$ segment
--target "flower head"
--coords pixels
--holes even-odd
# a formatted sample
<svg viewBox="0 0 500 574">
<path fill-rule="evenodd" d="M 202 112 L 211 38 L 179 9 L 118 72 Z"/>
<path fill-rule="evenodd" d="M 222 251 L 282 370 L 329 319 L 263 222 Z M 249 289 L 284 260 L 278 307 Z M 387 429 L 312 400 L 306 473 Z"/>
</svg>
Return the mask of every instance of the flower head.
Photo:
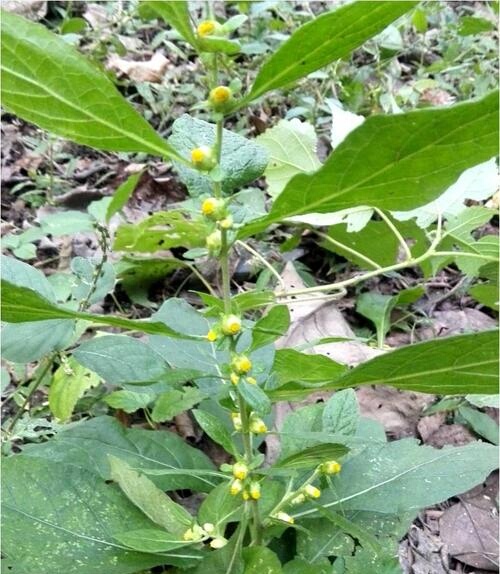
<svg viewBox="0 0 500 574">
<path fill-rule="evenodd" d="M 297 505 L 302 503 L 305 501 L 305 497 L 304 494 L 301 493 L 296 496 L 296 497 L 292 499 L 290 503 L 293 505 Z"/>
<path fill-rule="evenodd" d="M 218 255 L 222 244 L 222 240 L 221 233 L 218 229 L 210 234 L 206 238 L 206 247 L 208 250 L 210 255 L 214 256 Z"/>
<path fill-rule="evenodd" d="M 208 341 L 213 342 L 217 340 L 217 333 L 214 329 L 210 329 L 207 334 L 206 337 L 208 340 Z"/>
<path fill-rule="evenodd" d="M 208 100 L 212 108 L 216 111 L 222 112 L 226 109 L 227 105 L 232 99 L 232 91 L 229 87 L 225 86 L 219 86 L 212 89 L 210 92 Z"/>
<path fill-rule="evenodd" d="M 321 493 L 320 489 L 314 486 L 309 484 L 304 488 L 304 492 L 308 497 L 316 499 L 320 497 Z"/>
<path fill-rule="evenodd" d="M 243 485 L 240 479 L 236 478 L 238 479 L 233 480 L 230 485 L 230 494 L 234 496 L 235 496 L 241 492 L 243 488 Z"/>
<path fill-rule="evenodd" d="M 263 420 L 257 417 L 251 419 L 249 427 L 250 432 L 254 434 L 263 434 L 267 432 L 267 427 Z"/>
<path fill-rule="evenodd" d="M 214 34 L 220 26 L 216 21 L 212 20 L 206 20 L 201 22 L 197 27 L 197 33 L 200 38 Z"/>
<path fill-rule="evenodd" d="M 224 200 L 218 199 L 213 197 L 209 197 L 204 200 L 201 206 L 201 211 L 204 216 L 208 218 L 216 221 L 220 219 L 225 217 L 226 213 Z"/>
<path fill-rule="evenodd" d="M 219 225 L 221 229 L 228 230 L 232 228 L 233 226 L 233 219 L 231 216 L 227 216 L 229 217 L 226 217 L 219 222 Z"/>
<path fill-rule="evenodd" d="M 236 431 L 240 431 L 242 428 L 242 424 L 241 417 L 240 413 L 236 412 L 232 412 L 231 415 L 232 422 L 234 427 Z"/>
<path fill-rule="evenodd" d="M 242 493 L 242 497 L 245 501 L 249 500 L 250 496 L 250 493 L 245 489 Z"/>
<path fill-rule="evenodd" d="M 239 383 L 240 379 L 239 375 L 233 372 L 230 375 L 230 380 L 232 384 L 236 386 Z"/>
<path fill-rule="evenodd" d="M 213 539 L 210 543 L 210 547 L 214 549 L 218 549 L 224 547 L 228 542 L 227 538 L 222 537 L 218 537 Z"/>
<path fill-rule="evenodd" d="M 214 532 L 215 528 L 214 524 L 210 523 L 204 523 L 202 527 L 204 531 L 208 534 L 212 534 Z"/>
<path fill-rule="evenodd" d="M 234 358 L 231 365 L 235 372 L 239 374 L 245 374 L 249 372 L 252 368 L 252 364 L 249 358 L 245 355 L 241 355 Z"/>
<path fill-rule="evenodd" d="M 289 524 L 294 524 L 295 520 L 291 516 L 284 512 L 279 512 L 273 517 L 276 519 L 285 522 Z"/>
<path fill-rule="evenodd" d="M 243 480 L 248 476 L 248 468 L 246 464 L 242 462 L 238 462 L 233 465 L 233 470 L 232 468 L 233 475 L 236 479 Z"/>
<path fill-rule="evenodd" d="M 237 316 L 233 314 L 223 316 L 222 323 L 222 330 L 224 334 L 229 335 L 237 335 L 241 330 L 241 319 Z"/>
<path fill-rule="evenodd" d="M 320 469 L 324 474 L 331 475 L 339 473 L 341 470 L 341 464 L 334 460 L 329 461 L 325 462 L 321 465 Z"/>
<path fill-rule="evenodd" d="M 261 495 L 261 488 L 260 483 L 256 482 L 252 482 L 250 485 L 249 492 L 250 496 L 253 500 L 257 500 L 260 499 Z"/>
<path fill-rule="evenodd" d="M 246 377 L 247 384 L 248 383 L 254 385 L 258 384 L 257 383 L 257 380 L 253 377 Z"/>
</svg>

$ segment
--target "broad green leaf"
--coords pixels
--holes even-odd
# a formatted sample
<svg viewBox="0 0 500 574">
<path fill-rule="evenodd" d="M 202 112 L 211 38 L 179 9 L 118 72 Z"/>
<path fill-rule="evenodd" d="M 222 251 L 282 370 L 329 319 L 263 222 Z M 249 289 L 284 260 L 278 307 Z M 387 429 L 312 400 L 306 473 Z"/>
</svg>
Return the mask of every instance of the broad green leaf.
<svg viewBox="0 0 500 574">
<path fill-rule="evenodd" d="M 166 362 L 145 343 L 137 339 L 128 336 L 114 335 L 109 335 L 88 340 L 82 344 L 72 353 L 76 360 L 85 367 L 95 372 L 108 383 L 117 385 L 125 383 L 144 382 L 150 381 L 155 382 L 170 370 Z"/>
<path fill-rule="evenodd" d="M 212 523 L 218 528 L 220 532 L 224 532 L 224 527 L 227 523 L 236 521 L 241 518 L 241 511 L 243 507 L 241 496 L 235 496 L 230 493 L 229 482 L 225 481 L 211 491 L 202 503 L 199 509 L 197 519 L 199 524 Z"/>
<path fill-rule="evenodd" d="M 73 311 L 57 306 L 30 289 L 14 285 L 2 279 L 2 320 L 8 323 L 40 322 L 51 319 L 82 319 L 94 323 L 113 326 L 131 330 L 137 330 L 145 333 L 166 335 L 183 338 L 188 337 L 180 334 L 162 323 L 133 320 L 105 315 L 97 315 L 89 313 Z"/>
<path fill-rule="evenodd" d="M 189 546 L 193 542 L 187 542 L 179 539 L 165 531 L 153 528 L 128 531 L 114 536 L 117 541 L 125 546 L 137 551 L 142 552 L 158 553 L 167 552 L 185 546 Z"/>
<path fill-rule="evenodd" d="M 341 7 L 334 11 L 323 14 L 302 26 L 264 63 L 259 72 L 250 92 L 237 106 L 240 107 L 267 92 L 287 85 L 336 60 L 344 58 L 370 38 L 380 32 L 389 24 L 417 4 L 416 2 L 399 1 L 401 2 L 357 2 Z"/>
<path fill-rule="evenodd" d="M 292 349 L 283 349 L 276 352 L 273 370 L 276 375 L 281 386 L 291 382 L 298 382 L 308 386 L 318 385 L 338 379 L 346 370 L 346 367 L 334 361 L 323 355 L 312 355 L 301 353 Z"/>
<path fill-rule="evenodd" d="M 258 178 L 265 170 L 268 160 L 266 149 L 256 143 L 228 130 L 224 130 L 221 157 L 221 169 L 224 175 L 222 185 L 224 192 L 229 193 Z M 182 157 L 189 158 L 191 150 L 202 145 L 211 147 L 215 144 L 216 134 L 215 125 L 193 118 L 186 114 L 175 121 L 172 127 L 172 134 L 169 139 L 170 143 Z M 183 182 L 188 188 L 191 195 L 196 196 L 212 193 L 212 183 L 210 177 L 194 169 L 181 165 L 177 165 L 180 177 Z"/>
<path fill-rule="evenodd" d="M 238 41 L 219 36 L 207 36 L 207 37 L 198 39 L 198 46 L 200 51 L 214 53 L 223 53 L 229 55 L 233 55 L 238 54 L 241 50 L 241 46 Z"/>
<path fill-rule="evenodd" d="M 180 162 L 184 161 L 125 100 L 108 77 L 66 42 L 43 26 L 8 12 L 2 12 L 2 94 L 3 106 L 8 110 L 33 123 L 58 135 L 91 147 L 112 151 L 143 152 L 162 157 L 176 158 Z"/>
<path fill-rule="evenodd" d="M 109 459 L 112 480 L 118 483 L 121 489 L 130 500 L 155 523 L 175 535 L 181 536 L 192 524 L 194 519 L 183 507 L 176 503 L 154 484 L 151 480 L 132 469 L 125 462 L 109 454 Z"/>
<path fill-rule="evenodd" d="M 271 402 L 265 391 L 257 384 L 248 383 L 243 377 L 238 384 L 238 391 L 247 404 L 258 414 L 262 416 L 268 414 L 271 410 Z"/>
<path fill-rule="evenodd" d="M 488 394 L 490 395 L 482 394 L 470 394 L 465 396 L 465 399 L 470 403 L 480 408 L 487 407 L 493 407 L 498 409 L 500 405 L 499 404 L 500 398 L 498 394 Z"/>
<path fill-rule="evenodd" d="M 322 417 L 323 421 L 323 430 L 327 432 L 351 435 L 355 435 L 359 422 L 359 409 L 356 395 L 353 389 L 346 389 L 341 391 L 336 392 L 325 404 Z"/>
<path fill-rule="evenodd" d="M 70 210 L 46 214 L 41 220 L 39 224 L 44 235 L 60 236 L 71 235 L 77 232 L 95 232 L 95 227 L 93 219 L 86 213 Z"/>
<path fill-rule="evenodd" d="M 135 224 L 123 224 L 118 227 L 113 246 L 115 250 L 131 251 L 142 253 L 150 253 L 181 246 L 186 247 L 195 247 L 204 246 L 206 238 L 208 233 L 206 223 L 201 220 L 197 221 L 187 219 L 181 212 L 175 211 L 158 212 Z"/>
<path fill-rule="evenodd" d="M 268 548 L 263 546 L 254 546 L 243 549 L 243 558 L 245 565 L 244 574 L 282 574 L 281 562 L 276 554 Z"/>
<path fill-rule="evenodd" d="M 251 348 L 254 349 L 261 347 L 274 341 L 285 334 L 290 324 L 290 314 L 286 305 L 276 305 L 263 317 L 257 321 L 252 330 L 252 344 Z"/>
<path fill-rule="evenodd" d="M 335 479 L 335 488 L 328 492 L 324 491 L 320 502 L 324 508 L 337 510 L 341 512 L 345 510 L 362 510 L 392 514 L 421 509 L 441 502 L 452 496 L 463 493 L 484 480 L 498 465 L 497 447 L 483 443 L 471 443 L 462 447 L 445 447 L 441 449 L 435 449 L 429 446 L 419 446 L 414 439 L 404 439 L 380 445 L 368 447 L 360 454 L 345 461 L 340 472 Z M 294 513 L 295 518 L 317 514 L 316 508 L 306 508 Z"/>
<path fill-rule="evenodd" d="M 119 390 L 112 393 L 103 398 L 103 401 L 113 408 L 122 410 L 128 413 L 133 413 L 148 406 L 156 397 L 156 393 L 142 393 L 126 390 Z"/>
<path fill-rule="evenodd" d="M 193 410 L 192 413 L 198 423 L 205 433 L 215 442 L 219 444 L 230 454 L 236 455 L 235 447 L 230 434 L 226 427 L 221 423 L 217 417 L 203 410 Z"/>
<path fill-rule="evenodd" d="M 465 405 L 459 407 L 458 412 L 477 435 L 498 446 L 499 440 L 499 428 L 497 423 L 488 414 L 484 413 Z"/>
<path fill-rule="evenodd" d="M 496 310 L 500 310 L 499 303 L 499 291 L 498 284 L 491 282 L 485 282 L 487 283 L 478 284 L 473 286 L 468 290 L 468 294 L 475 300 L 481 304 Z"/>
<path fill-rule="evenodd" d="M 76 467 L 82 471 L 89 469 L 98 473 L 105 480 L 111 479 L 107 454 L 114 455 L 125 461 L 132 467 L 141 471 L 145 469 L 166 471 L 172 474 L 152 476 L 156 485 L 164 490 L 189 489 L 204 491 L 210 490 L 220 481 L 210 476 L 197 476 L 196 471 L 214 471 L 214 466 L 202 452 L 186 444 L 177 434 L 166 431 L 153 431 L 134 428 L 126 429 L 115 418 L 103 416 L 88 420 L 61 431 L 50 441 L 40 444 L 24 445 L 23 452 L 26 456 L 45 459 L 60 464 L 66 464 Z"/>
<path fill-rule="evenodd" d="M 342 444 L 322 444 L 320 445 L 314 446 L 280 460 L 274 465 L 273 469 L 295 469 L 310 468 L 318 465 L 325 461 L 338 459 L 346 454 L 350 450 Z"/>
<path fill-rule="evenodd" d="M 151 1 L 141 2 L 141 8 L 144 6 L 159 15 L 166 22 L 178 31 L 184 40 L 196 48 L 198 41 L 193 30 L 190 19 L 188 2 L 180 0 L 172 1 Z"/>
<path fill-rule="evenodd" d="M 473 16 L 463 16 L 460 20 L 460 24 L 458 29 L 458 33 L 462 36 L 472 35 L 484 32 L 493 32 L 496 28 L 495 23 L 487 19 Z"/>
<path fill-rule="evenodd" d="M 303 524 L 305 530 L 297 532 L 297 554 L 312 564 L 325 557 L 351 555 L 354 551 L 354 541 L 350 536 L 341 530 L 332 526 L 330 522 L 323 518 L 308 521 Z"/>
<path fill-rule="evenodd" d="M 100 378 L 95 373 L 78 364 L 71 356 L 67 363 L 63 363 L 55 372 L 49 389 L 49 406 L 52 414 L 61 421 L 65 421 L 70 418 L 78 400 L 83 396 L 86 390 L 96 386 L 100 383 Z"/>
<path fill-rule="evenodd" d="M 112 197 L 111 201 L 107 207 L 105 220 L 108 224 L 113 215 L 121 210 L 125 206 L 136 187 L 143 172 L 141 170 L 140 172 L 130 175 L 115 191 Z"/>
<path fill-rule="evenodd" d="M 340 388 L 351 387 L 363 384 L 383 384 L 406 390 L 437 394 L 495 393 L 498 389 L 498 330 L 437 339 L 400 348 L 375 358 L 355 368 L 327 388 Z"/>
<path fill-rule="evenodd" d="M 311 564 L 307 561 L 301 558 L 296 558 L 286 563 L 283 567 L 283 574 L 338 574 L 332 568 L 330 561 L 326 558 L 320 563 Z"/>
<path fill-rule="evenodd" d="M 27 288 L 37 292 L 43 297 L 50 301 L 55 302 L 56 300 L 54 291 L 49 281 L 41 271 L 31 266 L 12 257 L 2 255 L 0 258 L 2 273 L 2 279 L 14 285 Z"/>
<path fill-rule="evenodd" d="M 401 574 L 402 571 L 400 563 L 396 556 L 397 552 L 393 550 L 383 549 L 381 553 L 376 553 L 366 548 L 358 548 L 354 556 L 345 557 L 345 565 L 346 567 L 345 574 Z"/>
<path fill-rule="evenodd" d="M 152 524 L 120 491 L 89 470 L 58 462 L 35 459 L 24 455 L 16 455 L 5 459 L 3 463 L 3 475 L 2 550 L 4 554 L 3 566 L 5 570 L 25 574 L 133 574 L 139 571 L 167 563 L 181 565 L 199 559 L 199 553 L 188 551 L 181 552 L 186 558 L 175 557 L 175 551 L 170 555 L 153 555 L 143 552 L 131 551 L 117 542 L 116 537 L 131 530 L 152 528 Z"/>
<path fill-rule="evenodd" d="M 244 566 L 241 549 L 246 528 L 242 528 L 241 524 L 232 535 L 229 541 L 224 547 L 209 553 L 206 557 L 191 574 L 205 574 L 209 573 L 226 574 L 244 574 Z"/>
<path fill-rule="evenodd" d="M 266 228 L 269 224 L 306 213 L 327 213 L 347 208 L 366 205 L 391 210 L 410 209 L 434 199 L 466 169 L 494 156 L 498 148 L 498 95 L 492 93 L 480 100 L 458 104 L 447 108 L 420 110 L 388 116 L 371 116 L 342 142 L 318 171 L 311 175 L 300 174 L 292 178 L 275 202 L 268 216 L 250 223 L 242 230 L 241 235 L 247 236 Z"/>
<path fill-rule="evenodd" d="M 267 149 L 269 156 L 269 162 L 264 173 L 268 187 L 266 192 L 274 198 L 280 193 L 291 178 L 298 173 L 310 173 L 316 171 L 321 165 L 316 153 L 317 139 L 313 125 L 295 118 L 291 120 L 280 120 L 276 126 L 267 130 L 256 139 L 257 143 Z"/>
<path fill-rule="evenodd" d="M 198 389 L 191 387 L 185 387 L 182 391 L 178 390 L 167 391 L 159 395 L 152 410 L 151 417 L 154 422 L 163 422 L 171 420 L 175 416 L 191 408 L 203 400 L 204 396 Z"/>
</svg>

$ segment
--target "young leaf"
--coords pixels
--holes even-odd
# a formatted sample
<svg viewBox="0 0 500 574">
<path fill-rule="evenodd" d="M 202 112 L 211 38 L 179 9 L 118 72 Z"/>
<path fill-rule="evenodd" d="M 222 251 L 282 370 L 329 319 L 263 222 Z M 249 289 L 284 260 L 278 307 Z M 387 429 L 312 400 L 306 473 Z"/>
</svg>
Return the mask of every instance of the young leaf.
<svg viewBox="0 0 500 574">
<path fill-rule="evenodd" d="M 175 416 L 191 408 L 203 400 L 204 396 L 198 389 L 191 387 L 185 387 L 182 391 L 176 390 L 168 391 L 160 395 L 156 401 L 151 414 L 151 417 L 154 422 L 164 422 L 170 420 Z"/>
<path fill-rule="evenodd" d="M 192 413 L 200 426 L 207 435 L 215 442 L 219 444 L 229 453 L 235 455 L 236 453 L 235 447 L 229 432 L 222 424 L 217 417 L 203 410 L 193 410 Z"/>
<path fill-rule="evenodd" d="M 48 461 L 23 455 L 8 456 L 3 463 L 3 479 L 10 487 L 2 489 L 3 519 L 2 537 L 3 567 L 8 571 L 30 574 L 94 574 L 98 572 L 109 574 L 131 574 L 168 563 L 185 566 L 190 562 L 199 560 L 199 553 L 186 549 L 180 553 L 186 557 L 180 559 L 174 550 L 170 555 L 156 555 L 128 550 L 116 542 L 116 537 L 131 530 L 149 529 L 153 524 L 113 485 L 108 485 L 96 474 L 89 470 L 56 461 Z M 57 500 L 57 513 L 54 505 Z"/>
<path fill-rule="evenodd" d="M 1 286 L 2 298 L 1 302 L 2 318 L 4 322 L 11 323 L 40 322 L 51 319 L 82 319 L 94 323 L 114 326 L 126 329 L 137 330 L 145 333 L 166 335 L 176 338 L 191 338 L 187 335 L 183 335 L 159 322 L 148 322 L 104 315 L 97 315 L 89 313 L 73 311 L 57 306 L 30 289 L 12 284 L 2 279 Z"/>
<path fill-rule="evenodd" d="M 290 314 L 286 305 L 278 305 L 273 307 L 266 315 L 257 321 L 252 330 L 252 342 L 251 349 L 253 350 L 261 347 L 274 341 L 285 334 L 290 324 Z"/>
<path fill-rule="evenodd" d="M 144 529 L 128 531 L 113 536 L 121 544 L 140 552 L 161 553 L 192 544 L 192 542 L 187 542 L 179 539 L 171 534 L 162 530 L 150 528 Z"/>
<path fill-rule="evenodd" d="M 241 107 L 254 99 L 271 90 L 287 85 L 336 60 L 346 57 L 350 52 L 381 31 L 389 24 L 417 4 L 417 2 L 402 1 L 398 2 L 355 2 L 339 8 L 334 11 L 323 14 L 300 27 L 262 66 L 255 80 L 250 93 L 237 104 Z"/>
<path fill-rule="evenodd" d="M 492 93 L 479 100 L 458 104 L 448 108 L 421 110 L 386 116 L 371 116 L 358 128 L 351 133 L 328 158 L 321 168 L 312 175 L 300 174 L 292 178 L 275 202 L 268 216 L 246 225 L 241 232 L 242 236 L 252 235 L 274 222 L 307 213 L 327 213 L 347 208 L 367 205 L 390 210 L 410 209 L 435 198 L 458 178 L 464 170 L 496 155 L 498 147 L 498 93 Z M 426 169 L 429 164 L 433 166 L 432 170 Z"/>
<path fill-rule="evenodd" d="M 475 433 L 484 438 L 493 444 L 498 445 L 499 441 L 499 428 L 497 423 L 489 415 L 465 405 L 459 408 L 458 411 Z"/>
<path fill-rule="evenodd" d="M 2 12 L 1 31 L 3 57 L 2 62 L 2 101 L 6 109 L 33 123 L 58 135 L 90 147 L 112 151 L 143 152 L 162 157 L 176 158 L 179 162 L 185 162 L 124 99 L 107 76 L 76 51 L 72 46 L 40 24 L 31 22 L 10 12 Z M 37 103 L 33 105 L 34 97 Z"/>
<path fill-rule="evenodd" d="M 257 384 L 251 384 L 242 379 L 238 385 L 238 391 L 249 406 L 258 414 L 262 416 L 269 413 L 271 409 L 271 401 L 263 389 Z"/>
<path fill-rule="evenodd" d="M 141 2 L 140 9 L 144 6 L 159 15 L 167 23 L 177 30 L 184 40 L 196 48 L 198 43 L 191 24 L 189 10 L 188 1 L 177 0 L 175 1 L 151 1 Z"/>
<path fill-rule="evenodd" d="M 228 482 L 224 481 L 210 492 L 201 505 L 199 509 L 197 519 L 199 524 L 212 523 L 222 531 L 227 523 L 236 521 L 241 518 L 241 513 L 237 510 L 243 510 L 242 501 L 241 497 L 235 496 L 231 494 Z"/>
<path fill-rule="evenodd" d="M 157 471 L 166 471 L 164 475 L 152 475 L 152 480 L 163 490 L 173 490 L 187 488 L 202 491 L 209 491 L 220 481 L 208 475 L 198 477 L 196 472 L 214 472 L 214 466 L 200 450 L 195 449 L 182 440 L 177 434 L 166 431 L 155 431 L 133 428 L 125 428 L 114 417 L 102 416 L 79 423 L 59 433 L 50 441 L 40 444 L 25 445 L 23 456 L 41 458 L 61 464 L 67 464 L 77 468 L 81 471 L 90 470 L 97 473 L 105 480 L 111 479 L 107 454 L 115 455 L 126 462 L 135 469 Z"/>
<path fill-rule="evenodd" d="M 173 501 L 149 479 L 133 470 L 123 461 L 109 454 L 109 460 L 111 471 L 111 478 L 117 483 L 128 498 L 154 522 L 172 534 L 181 536 L 192 524 L 194 519 L 183 507 Z"/>
<path fill-rule="evenodd" d="M 323 355 L 310 355 L 299 352 L 293 349 L 281 349 L 276 352 L 273 370 L 277 377 L 280 386 L 290 382 L 298 382 L 308 385 L 316 385 L 326 383 L 339 378 L 346 371 L 346 367 L 334 361 Z"/>
<path fill-rule="evenodd" d="M 358 427 L 359 419 L 359 409 L 356 395 L 353 389 L 346 389 L 337 392 L 326 402 L 323 413 L 323 430 L 330 433 L 336 433 L 350 435 L 354 435 Z"/>
<path fill-rule="evenodd" d="M 355 368 L 327 388 L 343 388 L 356 386 L 362 384 L 385 384 L 401 389 L 427 393 L 440 394 L 495 393 L 498 389 L 498 331 L 486 331 L 484 332 L 437 339 L 397 349 L 387 354 L 379 356 Z"/>
<path fill-rule="evenodd" d="M 114 392 L 103 398 L 104 402 L 113 408 L 122 410 L 127 413 L 133 413 L 148 406 L 154 399 L 156 395 L 153 393 L 143 393 L 125 390 L 120 390 Z"/>
<path fill-rule="evenodd" d="M 262 546 L 251 546 L 243 549 L 243 558 L 245 565 L 244 574 L 282 574 L 282 570 L 281 563 L 277 555 L 273 551 L 266 547 Z"/>
<path fill-rule="evenodd" d="M 124 207 L 135 189 L 143 172 L 141 170 L 140 172 L 130 175 L 125 182 L 124 182 L 116 189 L 108 206 L 106 212 L 106 223 L 109 223 L 112 216 Z"/>
<path fill-rule="evenodd" d="M 62 364 L 54 374 L 49 390 L 49 406 L 52 413 L 58 420 L 65 421 L 71 417 L 75 406 L 79 398 L 81 398 L 87 389 L 97 386 L 100 382 L 99 376 L 80 365 L 71 357 L 67 364 Z"/>
</svg>

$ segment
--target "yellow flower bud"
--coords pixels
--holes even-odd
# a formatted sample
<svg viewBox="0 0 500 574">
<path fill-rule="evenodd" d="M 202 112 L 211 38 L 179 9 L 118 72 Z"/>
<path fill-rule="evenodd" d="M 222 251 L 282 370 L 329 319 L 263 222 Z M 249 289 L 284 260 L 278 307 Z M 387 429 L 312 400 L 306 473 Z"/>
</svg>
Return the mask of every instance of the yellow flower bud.
<svg viewBox="0 0 500 574">
<path fill-rule="evenodd" d="M 316 499 L 320 497 L 321 495 L 321 490 L 316 487 L 312 485 L 307 485 L 304 489 L 305 494 L 309 497 L 312 498 Z"/>
<path fill-rule="evenodd" d="M 248 468 L 246 464 L 242 462 L 238 462 L 233 465 L 233 470 L 232 468 L 233 475 L 236 479 L 243 480 L 248 476 Z"/>
<path fill-rule="evenodd" d="M 261 487 L 259 483 L 257 482 L 252 482 L 249 489 L 250 496 L 253 500 L 257 500 L 260 499 L 261 495 Z"/>
<path fill-rule="evenodd" d="M 293 505 L 297 505 L 302 503 L 305 501 L 305 497 L 304 494 L 301 493 L 291 500 L 290 504 Z"/>
<path fill-rule="evenodd" d="M 232 372 L 230 375 L 231 384 L 236 385 L 239 383 L 240 378 L 236 373 Z"/>
<path fill-rule="evenodd" d="M 191 152 L 191 159 L 193 164 L 197 169 L 204 170 L 211 170 L 215 165 L 215 159 L 213 156 L 212 149 L 206 146 L 199 146 L 201 147 L 194 148 Z"/>
<path fill-rule="evenodd" d="M 341 464 L 334 460 L 331 460 L 326 462 L 321 465 L 320 470 L 325 474 L 331 475 L 339 473 L 341 470 Z"/>
<path fill-rule="evenodd" d="M 234 358 L 231 364 L 235 372 L 239 374 L 244 374 L 250 371 L 252 367 L 252 364 L 249 358 L 245 354 Z"/>
<path fill-rule="evenodd" d="M 191 541 L 194 540 L 194 534 L 192 529 L 190 528 L 184 532 L 183 536 L 183 540 L 187 541 Z"/>
<path fill-rule="evenodd" d="M 215 33 L 220 26 L 216 21 L 212 20 L 206 20 L 201 22 L 197 27 L 197 32 L 198 36 L 202 38 L 211 35 Z"/>
<path fill-rule="evenodd" d="M 222 324 L 222 330 L 224 334 L 229 335 L 234 335 L 238 334 L 241 330 L 241 320 L 237 315 L 231 314 L 223 317 Z M 220 231 L 219 234 L 220 236 Z"/>
<path fill-rule="evenodd" d="M 279 512 L 273 517 L 279 520 L 290 524 L 294 524 L 295 521 L 294 520 L 291 516 L 284 512 Z"/>
<path fill-rule="evenodd" d="M 245 489 L 242 494 L 243 501 L 244 500 L 246 501 L 249 500 L 250 496 L 249 492 Z"/>
<path fill-rule="evenodd" d="M 224 547 L 228 542 L 228 540 L 222 537 L 218 537 L 213 539 L 210 543 L 210 547 L 214 549 L 218 549 Z"/>
<path fill-rule="evenodd" d="M 211 255 L 218 255 L 220 250 L 222 241 L 221 237 L 221 233 L 218 229 L 207 236 L 206 241 L 206 246 L 208 250 Z"/>
<path fill-rule="evenodd" d="M 240 431 L 242 428 L 242 424 L 241 417 L 240 413 L 237 413 L 233 412 L 232 414 L 231 412 L 231 417 L 233 425 L 236 431 Z"/>
<path fill-rule="evenodd" d="M 208 218 L 213 220 L 217 220 L 225 217 L 225 205 L 224 201 L 213 197 L 209 197 L 202 202 L 201 209 L 202 214 Z"/>
<path fill-rule="evenodd" d="M 204 531 L 208 534 L 212 534 L 214 532 L 215 528 L 214 524 L 210 523 L 204 523 L 202 527 Z"/>
<path fill-rule="evenodd" d="M 235 496 L 241 492 L 243 488 L 243 485 L 240 479 L 236 479 L 231 482 L 230 487 L 230 494 L 234 496 Z"/>
<path fill-rule="evenodd" d="M 228 104 L 232 98 L 232 92 L 230 88 L 226 86 L 218 86 L 210 91 L 209 98 L 209 102 L 212 108 L 216 111 L 224 111 Z"/>
<path fill-rule="evenodd" d="M 226 230 L 231 229 L 233 226 L 233 221 L 232 217 L 228 216 L 220 221 L 219 224 L 220 228 Z"/>
<path fill-rule="evenodd" d="M 263 420 L 259 418 L 255 417 L 250 421 L 249 430 L 254 434 L 262 434 L 267 432 L 267 427 Z"/>
<path fill-rule="evenodd" d="M 217 340 L 217 333 L 215 330 L 211 329 L 210 329 L 207 334 L 206 337 L 208 340 L 208 341 L 213 342 Z"/>
<path fill-rule="evenodd" d="M 247 384 L 248 383 L 254 385 L 258 384 L 257 383 L 257 380 L 253 377 L 246 377 Z"/>
</svg>

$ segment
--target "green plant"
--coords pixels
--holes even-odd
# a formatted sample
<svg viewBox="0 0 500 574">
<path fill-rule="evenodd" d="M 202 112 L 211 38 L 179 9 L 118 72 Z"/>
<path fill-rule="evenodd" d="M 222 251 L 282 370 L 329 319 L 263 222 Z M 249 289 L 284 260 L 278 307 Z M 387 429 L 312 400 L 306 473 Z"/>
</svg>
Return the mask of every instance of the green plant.
<svg viewBox="0 0 500 574">
<path fill-rule="evenodd" d="M 149 321 L 91 313 L 88 307 L 113 290 L 116 278 L 108 260 L 108 220 L 125 205 L 139 178 L 133 175 L 111 198 L 79 217 L 98 234 L 103 256 L 94 261 L 73 260 L 70 290 L 52 284 L 38 270 L 12 258 L 3 258 L 4 357 L 18 363 L 41 360 L 17 413 L 5 423 L 5 438 L 11 441 L 20 417 L 38 388 L 50 378 L 48 405 L 57 420 L 70 420 L 80 397 L 103 382 L 118 388 L 104 397 L 106 405 L 131 413 L 142 408 L 153 430 L 126 428 L 110 417 L 96 416 L 64 430 L 55 427 L 52 440 L 27 446 L 4 461 L 4 549 L 7 567 L 18 572 L 95 572 L 124 574 L 166 564 L 190 572 L 320 572 L 397 571 L 395 545 L 419 510 L 475 486 L 497 466 L 496 448 L 480 443 L 438 450 L 407 439 L 387 443 L 381 426 L 360 416 L 353 386 L 381 383 L 415 391 L 454 395 L 495 393 L 497 332 L 465 335 L 400 348 L 350 370 L 327 357 L 273 345 L 290 327 L 289 307 L 311 297 L 341 297 L 348 287 L 410 267 L 421 267 L 428 276 L 451 260 L 472 277 L 483 278 L 481 298 L 493 306 L 495 240 L 491 235 L 475 240 L 470 233 L 492 216 L 488 208 L 471 208 L 455 216 L 437 208 L 425 230 L 397 218 L 392 212 L 415 209 L 436 199 L 468 168 L 487 161 L 497 153 L 497 95 L 443 109 L 430 109 L 390 116 L 371 116 L 347 137 L 321 166 L 298 161 L 273 188 L 275 199 L 268 214 L 263 210 L 263 194 L 257 187 L 239 191 L 267 171 L 269 148 L 224 129 L 226 118 L 272 90 L 280 89 L 350 52 L 416 6 L 417 2 L 353 2 L 301 26 L 261 67 L 250 90 L 240 97 L 238 82 L 220 83 L 220 66 L 241 48 L 231 34 L 246 21 L 241 15 L 219 23 L 209 11 L 194 30 L 186 2 L 142 2 L 143 16 L 161 15 L 190 44 L 206 68 L 207 99 L 197 105 L 211 114 L 212 124 L 186 115 L 176 120 L 168 142 L 134 111 L 106 76 L 46 28 L 5 12 L 2 17 L 3 103 L 8 110 L 56 134 L 101 150 L 149 153 L 172 161 L 192 197 L 178 209 L 156 213 L 135 224 L 123 223 L 116 232 L 112 249 L 129 253 L 140 274 L 144 261 L 136 256 L 174 247 L 188 248 L 182 260 L 155 261 L 155 265 L 186 266 L 206 283 L 210 293 L 198 293 L 205 307 L 196 309 L 177 297 L 166 300 Z M 318 213 L 352 223 L 368 217 L 350 238 L 333 226 L 318 237 L 364 271 L 325 285 L 232 293 L 230 255 L 234 245 L 248 249 L 276 279 L 277 272 L 246 240 L 282 221 L 316 230 Z M 208 458 L 172 433 L 153 428 L 198 404 L 192 415 L 208 437 L 224 449 L 230 462 L 216 469 Z M 272 402 L 301 399 L 318 390 L 336 391 L 326 403 L 310 405 L 290 414 L 279 431 L 281 454 L 268 466 L 260 449 L 264 437 L 272 432 Z M 408 290 L 374 305 L 365 299 L 365 315 L 375 323 L 381 347 L 390 310 L 420 294 Z M 147 342 L 126 335 L 104 334 L 80 342 L 81 335 L 93 325 L 106 325 L 151 335 Z M 195 515 L 165 493 L 188 489 L 207 494 Z M 218 262 L 221 298 L 204 279 L 198 266 L 207 257 Z M 377 234 L 389 239 L 387 250 L 372 240 Z"/>
</svg>

